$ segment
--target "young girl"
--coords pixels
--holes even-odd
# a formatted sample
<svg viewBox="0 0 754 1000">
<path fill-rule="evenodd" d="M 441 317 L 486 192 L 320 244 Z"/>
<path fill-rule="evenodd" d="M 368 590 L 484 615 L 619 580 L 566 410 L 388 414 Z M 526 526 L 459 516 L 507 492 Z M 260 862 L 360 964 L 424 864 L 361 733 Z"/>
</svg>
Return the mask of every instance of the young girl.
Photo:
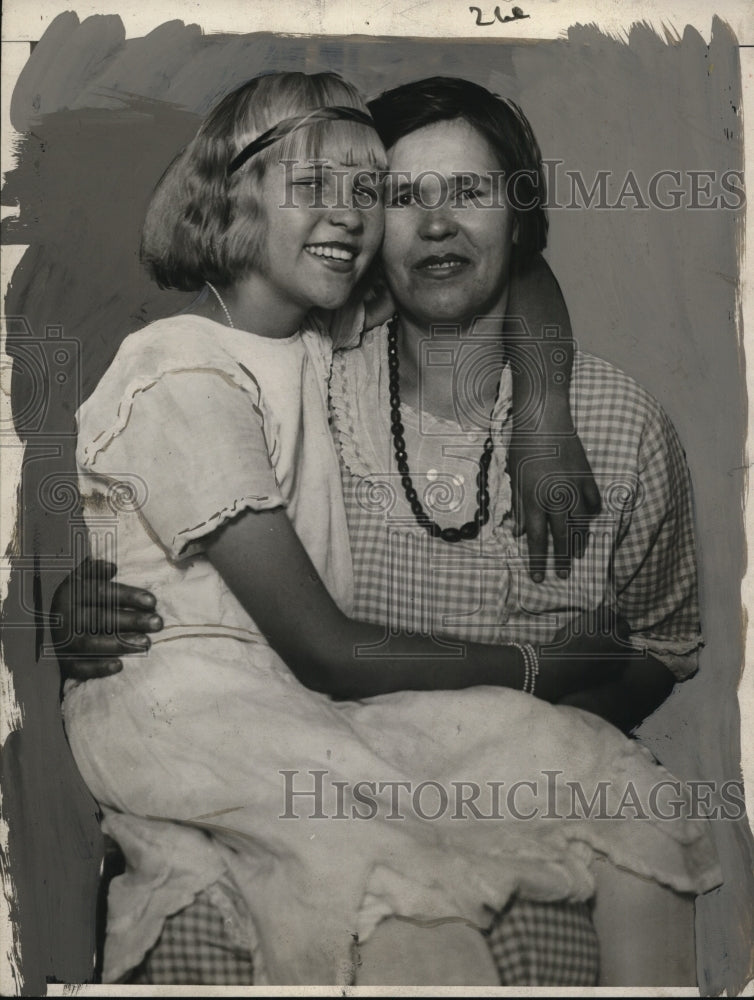
<svg viewBox="0 0 754 1000">
<path fill-rule="evenodd" d="M 701 823 L 683 818 L 628 824 L 616 811 L 629 781 L 643 800 L 666 774 L 610 726 L 593 716 L 548 705 L 587 687 L 585 663 L 567 654 L 538 663 L 532 646 L 467 644 L 461 649 L 399 634 L 352 620 L 350 558 L 337 458 L 328 425 L 327 399 L 331 346 L 311 311 L 339 309 L 363 278 L 381 239 L 383 222 L 367 191 L 385 164 L 383 152 L 356 91 L 334 76 L 286 74 L 257 78 L 223 100 L 161 182 L 147 221 L 144 246 L 153 274 L 162 284 L 210 290 L 196 313 L 158 322 L 128 338 L 94 393 L 79 411 L 78 465 L 88 525 L 125 576 L 142 581 L 157 595 L 165 625 L 147 660 L 129 661 L 120 675 L 71 687 L 64 702 L 66 729 L 79 766 L 129 864 L 126 880 L 111 892 L 105 978 L 115 981 L 137 964 L 159 936 L 164 920 L 225 875 L 252 914 L 256 982 L 343 983 L 354 981 L 353 941 L 365 942 L 384 917 L 461 918 L 483 928 L 514 892 L 526 899 L 586 899 L 594 889 L 589 864 L 595 852 L 684 892 L 705 891 L 718 879 L 711 846 Z M 443 811 L 433 803 L 467 780 L 506 788 L 526 777 L 526 803 L 514 796 L 487 822 L 471 822 L 462 805 Z M 574 818 L 567 787 L 553 792 L 547 776 L 565 760 L 588 797 L 606 772 L 613 778 L 601 823 Z M 596 639 L 592 651 L 609 659 L 615 644 Z M 593 660 L 593 679 L 605 678 L 606 663 Z M 531 817 L 532 796 L 549 815 Z"/>
</svg>

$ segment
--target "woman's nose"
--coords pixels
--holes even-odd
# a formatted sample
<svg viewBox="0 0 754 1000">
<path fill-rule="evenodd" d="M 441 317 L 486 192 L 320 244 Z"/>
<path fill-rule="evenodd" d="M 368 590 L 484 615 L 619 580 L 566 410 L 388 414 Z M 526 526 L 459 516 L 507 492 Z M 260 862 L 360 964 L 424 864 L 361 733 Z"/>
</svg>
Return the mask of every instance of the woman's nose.
<svg viewBox="0 0 754 1000">
<path fill-rule="evenodd" d="M 447 238 L 455 234 L 458 228 L 455 216 L 449 206 L 440 206 L 435 208 L 427 208 L 421 209 L 421 217 L 419 225 L 420 234 L 424 239 L 439 240 Z"/>
</svg>

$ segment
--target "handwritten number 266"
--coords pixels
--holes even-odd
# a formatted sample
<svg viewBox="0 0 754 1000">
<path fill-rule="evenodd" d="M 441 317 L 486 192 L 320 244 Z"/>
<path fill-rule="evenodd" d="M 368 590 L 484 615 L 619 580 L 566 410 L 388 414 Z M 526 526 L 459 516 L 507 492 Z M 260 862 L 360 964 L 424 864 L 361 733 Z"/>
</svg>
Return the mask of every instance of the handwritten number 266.
<svg viewBox="0 0 754 1000">
<path fill-rule="evenodd" d="M 499 6 L 495 6 L 494 17 L 488 21 L 483 21 L 482 8 L 471 6 L 469 10 L 476 13 L 476 26 L 488 26 L 494 24 L 496 20 L 502 23 L 506 23 L 516 20 L 528 18 L 530 15 L 525 15 L 520 7 L 513 7 L 510 15 L 502 16 Z"/>
</svg>

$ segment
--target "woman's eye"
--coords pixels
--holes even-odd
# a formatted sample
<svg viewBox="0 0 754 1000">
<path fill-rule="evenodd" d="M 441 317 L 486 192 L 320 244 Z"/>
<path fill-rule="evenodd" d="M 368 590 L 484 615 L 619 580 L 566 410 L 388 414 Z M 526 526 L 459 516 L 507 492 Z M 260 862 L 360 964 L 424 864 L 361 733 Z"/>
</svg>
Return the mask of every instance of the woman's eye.
<svg viewBox="0 0 754 1000">
<path fill-rule="evenodd" d="M 413 204 L 414 198 L 412 189 L 408 189 L 397 193 L 391 200 L 389 204 L 393 207 L 405 207 Z"/>
<path fill-rule="evenodd" d="M 456 199 L 462 203 L 469 203 L 476 204 L 480 199 L 481 195 L 478 189 L 474 187 L 470 187 L 457 192 Z"/>
</svg>

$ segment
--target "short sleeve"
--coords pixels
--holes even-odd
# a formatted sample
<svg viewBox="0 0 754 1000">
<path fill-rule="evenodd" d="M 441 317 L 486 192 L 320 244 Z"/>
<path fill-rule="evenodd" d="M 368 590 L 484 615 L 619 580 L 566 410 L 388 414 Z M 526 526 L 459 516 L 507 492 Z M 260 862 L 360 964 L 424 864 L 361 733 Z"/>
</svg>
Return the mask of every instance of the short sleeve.
<svg viewBox="0 0 754 1000">
<path fill-rule="evenodd" d="M 625 535 L 619 542 L 614 558 L 614 576 L 619 613 L 629 621 L 634 639 L 667 665 L 680 680 L 696 671 L 697 659 L 695 652 L 702 640 L 700 629 L 693 511 L 690 479 L 683 451 L 674 428 L 659 406 L 648 415 L 640 442 L 638 471 L 640 487 Z"/>
<path fill-rule="evenodd" d="M 202 371 L 191 370 L 169 372 L 132 395 L 127 419 L 111 435 L 102 437 L 84 470 L 117 482 L 119 475 L 138 476 L 143 482 L 145 499 L 139 513 L 170 558 L 177 559 L 201 552 L 205 538 L 226 521 L 245 510 L 267 510 L 285 505 L 270 458 L 274 442 L 267 439 L 270 432 L 259 399 L 218 370 Z"/>
</svg>

